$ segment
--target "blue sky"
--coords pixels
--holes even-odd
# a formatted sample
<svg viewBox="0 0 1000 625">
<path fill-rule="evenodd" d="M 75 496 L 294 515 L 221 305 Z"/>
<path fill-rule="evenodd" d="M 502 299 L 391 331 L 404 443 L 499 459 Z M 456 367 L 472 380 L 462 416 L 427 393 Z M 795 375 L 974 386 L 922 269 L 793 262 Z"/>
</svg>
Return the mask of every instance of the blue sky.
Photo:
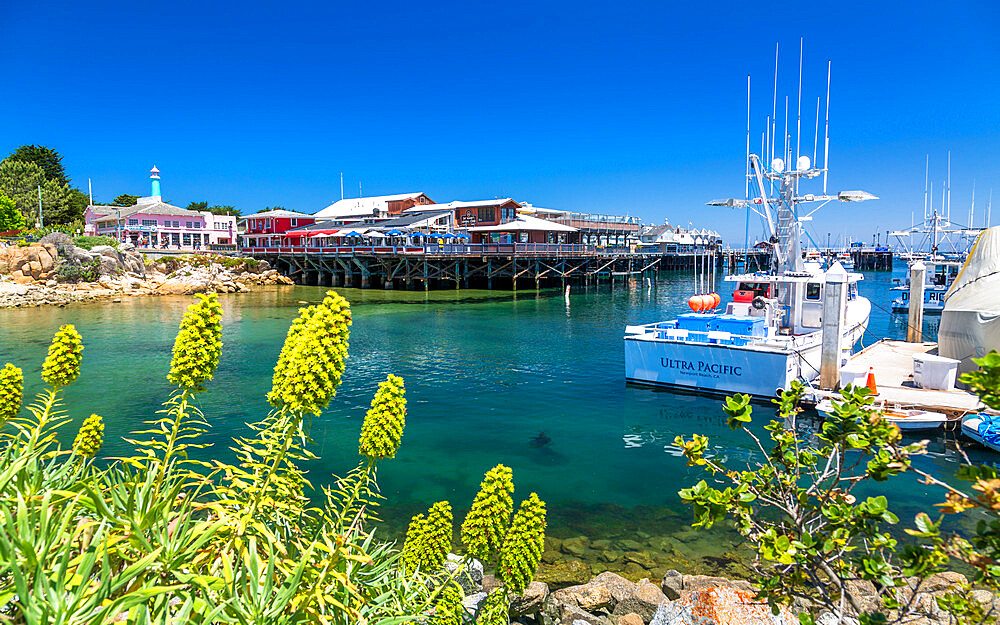
<svg viewBox="0 0 1000 625">
<path fill-rule="evenodd" d="M 148 194 L 147 170 L 155 163 L 163 173 L 164 196 L 177 205 L 196 200 L 235 205 L 250 213 L 271 204 L 312 213 L 340 196 L 340 171 L 347 195 L 392 193 L 423 190 L 438 202 L 508 196 L 553 208 L 634 214 L 648 221 L 710 226 L 742 244 L 743 213 L 703 206 L 708 199 L 744 195 L 745 76 L 753 74 L 752 146 L 759 146 L 764 115 L 770 113 L 775 42 L 780 43 L 779 110 L 788 94 L 794 129 L 799 36 L 805 37 L 802 151 L 811 154 L 816 97 L 824 94 L 826 59 L 832 59 L 830 188 L 867 190 L 883 198 L 875 203 L 826 207 L 812 225 L 817 238 L 849 232 L 859 239 L 909 224 L 911 210 L 922 211 L 925 155 L 929 153 L 936 190 L 945 177 L 947 150 L 952 150 L 952 218 L 965 222 L 975 178 L 979 207 L 993 186 L 1000 220 L 1000 13 L 996 3 L 627 3 L 203 2 L 159 2 L 98 2 L 0 3 L 0 51 L 6 88 L 0 102 L 0 153 L 30 142 L 58 148 L 71 177 L 84 190 L 91 177 L 97 201 L 123 193 Z"/>
</svg>

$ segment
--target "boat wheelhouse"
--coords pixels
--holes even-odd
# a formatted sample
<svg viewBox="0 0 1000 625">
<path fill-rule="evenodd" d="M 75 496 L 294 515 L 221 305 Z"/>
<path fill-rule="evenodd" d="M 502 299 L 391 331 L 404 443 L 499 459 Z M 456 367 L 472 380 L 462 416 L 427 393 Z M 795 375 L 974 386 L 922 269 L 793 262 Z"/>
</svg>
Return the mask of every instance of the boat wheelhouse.
<svg viewBox="0 0 1000 625">
<path fill-rule="evenodd" d="M 941 314 L 944 308 L 945 300 L 945 295 L 960 272 L 964 261 L 936 258 L 922 261 L 926 266 L 923 294 L 923 312 L 930 314 Z M 894 313 L 906 313 L 909 308 L 909 298 L 910 284 L 909 271 L 905 278 L 900 279 L 894 279 L 895 286 L 890 289 L 894 295 L 891 306 Z"/>
</svg>

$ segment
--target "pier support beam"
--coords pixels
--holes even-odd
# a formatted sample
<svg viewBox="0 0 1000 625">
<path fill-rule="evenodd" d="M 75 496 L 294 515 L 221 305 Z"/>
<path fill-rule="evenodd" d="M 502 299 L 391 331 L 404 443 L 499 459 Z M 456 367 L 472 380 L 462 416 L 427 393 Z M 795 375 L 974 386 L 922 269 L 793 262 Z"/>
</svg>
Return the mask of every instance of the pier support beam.
<svg viewBox="0 0 1000 625">
<path fill-rule="evenodd" d="M 820 383 L 821 388 L 832 390 L 838 386 L 841 355 L 841 349 L 848 277 L 842 266 L 838 264 L 826 273 L 825 291 L 823 305 Z"/>
</svg>

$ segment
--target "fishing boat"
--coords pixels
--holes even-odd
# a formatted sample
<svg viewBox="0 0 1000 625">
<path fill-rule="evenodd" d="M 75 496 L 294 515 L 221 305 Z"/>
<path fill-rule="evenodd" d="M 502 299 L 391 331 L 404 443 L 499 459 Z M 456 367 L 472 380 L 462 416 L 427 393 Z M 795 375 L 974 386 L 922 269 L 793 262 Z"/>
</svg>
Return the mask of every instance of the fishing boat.
<svg viewBox="0 0 1000 625">
<path fill-rule="evenodd" d="M 963 263 L 963 260 L 946 258 L 935 255 L 920 260 L 926 265 L 923 293 L 923 312 L 929 314 L 941 314 L 944 309 L 945 295 L 958 275 Z M 906 277 L 902 279 L 894 279 L 894 286 L 889 289 L 894 295 L 891 306 L 893 313 L 906 313 L 909 308 L 910 279 L 908 270 Z"/>
<path fill-rule="evenodd" d="M 977 413 L 963 417 L 961 429 L 963 435 L 980 444 L 995 451 L 1000 452 L 1000 415 L 985 413 Z"/>
<path fill-rule="evenodd" d="M 898 406 L 892 407 L 887 407 L 883 404 L 867 406 L 866 410 L 875 411 L 881 410 L 883 418 L 887 421 L 896 425 L 902 430 L 908 431 L 929 430 L 938 429 L 948 422 L 947 416 L 943 413 L 914 409 L 906 409 Z M 822 417 L 829 417 L 833 411 L 833 405 L 831 399 L 825 399 L 816 404 L 816 410 Z"/>
<path fill-rule="evenodd" d="M 900 257 L 909 264 L 905 278 L 895 280 L 891 291 L 895 294 L 891 306 L 893 313 L 906 313 L 909 308 L 910 273 L 909 268 L 915 262 L 923 262 L 926 268 L 923 295 L 923 313 L 940 314 L 944 311 L 945 295 L 958 275 L 975 239 L 985 228 L 974 228 L 975 214 L 975 191 L 974 187 L 968 218 L 970 225 L 966 226 L 954 222 L 951 217 L 950 194 L 950 152 L 948 158 L 948 178 L 942 186 L 942 192 L 940 209 L 934 206 L 933 195 L 933 183 L 929 181 L 929 155 L 925 167 L 924 213 L 922 221 L 906 229 L 889 233 L 898 241 L 901 250 Z M 991 196 L 987 206 L 986 228 L 991 220 Z"/>
<path fill-rule="evenodd" d="M 829 195 L 826 189 L 827 167 L 814 167 L 807 155 L 796 156 L 794 166 L 786 167 L 784 158 L 776 157 L 766 167 L 759 155 L 751 154 L 747 143 L 747 190 L 745 199 L 714 200 L 708 205 L 750 209 L 761 218 L 772 254 L 770 271 L 727 276 L 724 280 L 734 285 L 732 300 L 720 311 L 721 297 L 712 291 L 688 299 L 693 312 L 665 321 L 626 326 L 624 335 L 625 377 L 629 382 L 711 394 L 745 393 L 762 399 L 788 388 L 793 380 L 811 381 L 820 374 L 824 296 L 828 278 L 832 278 L 844 287 L 840 301 L 840 360 L 843 364 L 867 326 L 871 310 L 871 302 L 858 294 L 857 284 L 864 276 L 846 272 L 839 263 L 824 272 L 817 263 L 806 262 L 801 246 L 802 224 L 818 209 L 831 202 L 855 202 L 878 198 L 864 191 L 844 191 Z M 822 175 L 822 194 L 806 192 L 799 187 Z M 789 160 L 793 159 L 791 141 L 787 141 L 782 154 Z M 810 203 L 821 203 L 810 214 L 799 214 Z"/>
<path fill-rule="evenodd" d="M 853 271 L 855 267 L 853 256 L 847 251 L 842 251 L 836 254 L 835 261 L 840 263 L 845 270 L 849 272 Z"/>
</svg>

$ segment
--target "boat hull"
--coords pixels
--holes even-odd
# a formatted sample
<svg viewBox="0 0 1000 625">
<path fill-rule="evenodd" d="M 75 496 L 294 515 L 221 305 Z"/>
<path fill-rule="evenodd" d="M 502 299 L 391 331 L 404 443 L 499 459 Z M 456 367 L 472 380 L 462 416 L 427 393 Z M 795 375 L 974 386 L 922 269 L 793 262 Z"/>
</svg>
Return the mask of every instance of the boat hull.
<svg viewBox="0 0 1000 625">
<path fill-rule="evenodd" d="M 634 383 L 697 391 L 701 393 L 716 394 L 744 393 L 760 397 L 773 397 L 777 390 L 786 388 L 796 376 L 797 370 L 794 353 L 784 351 L 766 351 L 750 348 L 660 340 L 647 340 L 625 337 L 625 358 L 626 380 Z"/>
</svg>

